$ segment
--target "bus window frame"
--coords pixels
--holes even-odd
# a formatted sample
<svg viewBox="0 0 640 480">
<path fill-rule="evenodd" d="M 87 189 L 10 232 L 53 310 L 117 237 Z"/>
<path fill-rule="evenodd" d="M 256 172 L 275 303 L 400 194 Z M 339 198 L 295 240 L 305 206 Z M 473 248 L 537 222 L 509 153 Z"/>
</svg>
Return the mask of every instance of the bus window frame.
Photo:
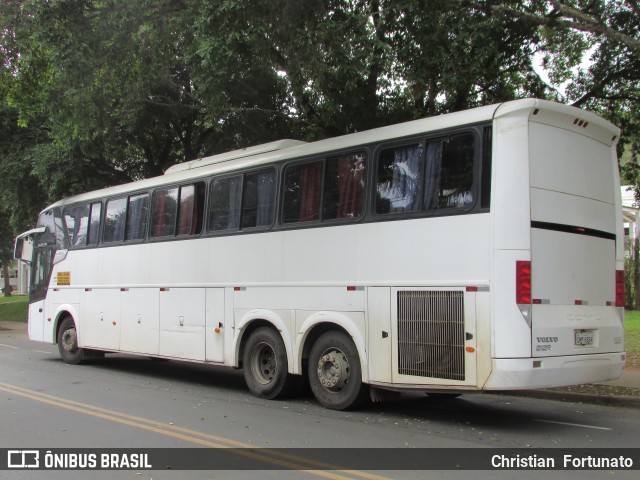
<svg viewBox="0 0 640 480">
<path fill-rule="evenodd" d="M 371 194 L 369 203 L 370 215 L 369 221 L 377 222 L 402 220 L 418 218 L 431 218 L 462 215 L 488 212 L 490 208 L 482 208 L 480 198 L 481 193 L 483 150 L 483 134 L 485 127 L 490 126 L 489 123 L 484 122 L 480 124 L 466 125 L 458 128 L 441 130 L 376 144 L 373 152 L 374 158 L 371 168 L 370 185 L 369 189 Z M 437 140 L 466 134 L 470 133 L 473 137 L 474 156 L 473 173 L 474 180 L 472 186 L 473 203 L 460 209 L 456 207 L 436 209 L 426 209 L 425 202 L 426 179 L 423 171 L 423 184 L 421 190 L 420 207 L 417 211 L 397 213 L 380 213 L 376 212 L 377 175 L 381 151 L 391 148 L 396 148 L 420 143 L 424 145 L 424 156 L 423 169 L 426 169 L 426 163 L 427 147 L 429 143 Z"/>
<path fill-rule="evenodd" d="M 289 160 L 281 163 L 280 184 L 277 203 L 277 230 L 289 230 L 336 226 L 372 222 L 370 205 L 372 174 L 372 149 L 370 144 L 364 144 L 360 146 L 332 151 L 328 151 L 319 156 L 315 155 Z M 359 217 L 351 218 L 337 218 L 323 219 L 327 162 L 331 158 L 353 155 L 365 154 L 364 195 L 362 209 L 362 213 Z M 292 166 L 313 162 L 322 161 L 321 178 L 321 193 L 319 203 L 319 218 L 315 220 L 284 223 L 283 219 L 285 179 L 286 169 Z"/>
<path fill-rule="evenodd" d="M 100 239 L 100 244 L 106 247 L 111 246 L 138 244 L 147 242 L 149 235 L 150 216 L 151 204 L 151 192 L 148 190 L 139 190 L 126 193 L 127 194 L 103 198 L 104 204 L 101 216 Z M 146 213 L 147 220 L 144 235 L 140 238 L 126 240 L 127 224 L 130 202 L 131 197 L 141 196 L 139 195 L 147 195 L 149 199 L 149 206 Z M 109 202 L 118 200 L 125 199 L 125 210 L 124 221 L 125 223 L 121 240 L 120 239 L 105 241 L 104 236 L 106 219 Z M 92 203 L 97 203 L 97 201 L 92 201 Z"/>
<path fill-rule="evenodd" d="M 211 178 L 207 177 L 204 178 L 196 178 L 191 181 L 178 183 L 173 183 L 154 187 L 149 193 L 150 197 L 149 218 L 145 242 L 153 243 L 200 238 L 207 233 L 206 225 L 207 221 L 208 207 L 209 189 Z M 198 184 L 202 184 L 204 188 L 202 219 L 203 224 L 200 232 L 193 234 L 178 234 L 179 214 L 181 193 L 183 187 L 194 186 L 196 200 L 198 193 Z M 178 202 L 176 212 L 176 219 L 175 232 L 170 235 L 155 236 L 151 234 L 153 215 L 153 203 L 156 193 L 163 190 L 170 190 L 174 188 L 178 188 Z"/>
<path fill-rule="evenodd" d="M 278 223 L 278 207 L 280 204 L 279 194 L 280 194 L 282 164 L 277 163 L 273 163 L 247 169 L 242 169 L 231 172 L 226 172 L 208 177 L 206 189 L 203 235 L 210 237 L 216 237 L 254 233 L 260 233 L 270 231 L 277 227 Z M 275 192 L 274 199 L 274 203 L 271 214 L 271 222 L 267 225 L 242 228 L 243 214 L 243 205 L 246 175 L 262 172 L 271 169 L 274 173 L 275 182 L 274 186 Z M 227 178 L 237 177 L 241 177 L 241 183 L 239 193 L 239 210 L 238 227 L 234 228 L 217 230 L 212 230 L 210 226 L 211 203 L 211 190 L 215 182 Z"/>
</svg>

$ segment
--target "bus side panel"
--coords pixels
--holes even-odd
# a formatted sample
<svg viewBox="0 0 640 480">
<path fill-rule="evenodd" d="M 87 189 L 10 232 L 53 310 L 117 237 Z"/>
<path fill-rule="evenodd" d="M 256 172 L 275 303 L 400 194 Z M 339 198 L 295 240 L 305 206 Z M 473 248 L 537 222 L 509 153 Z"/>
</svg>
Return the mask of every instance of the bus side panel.
<svg viewBox="0 0 640 480">
<path fill-rule="evenodd" d="M 78 333 L 78 342 L 80 347 L 92 347 L 109 350 L 120 350 L 120 289 L 110 288 L 89 288 L 81 293 L 80 316 L 76 324 Z"/>
<path fill-rule="evenodd" d="M 367 314 L 368 318 L 367 327 L 367 340 L 369 377 L 371 382 L 382 382 L 391 383 L 392 379 L 392 371 L 391 364 L 393 339 L 391 324 L 391 289 L 387 287 L 369 287 L 367 293 Z"/>
<path fill-rule="evenodd" d="M 126 289 L 120 292 L 121 302 L 121 335 L 120 348 L 124 351 L 154 355 L 158 355 L 159 335 L 159 290 L 155 288 L 140 288 L 136 289 Z"/>
<path fill-rule="evenodd" d="M 45 299 L 29 304 L 28 317 L 28 332 L 30 340 L 37 341 L 47 341 L 44 333 Z"/>
<path fill-rule="evenodd" d="M 203 361 L 205 360 L 205 304 L 206 300 L 204 288 L 171 288 L 160 291 L 160 319 L 159 354 L 163 356 Z"/>
<path fill-rule="evenodd" d="M 531 335 L 529 319 L 524 316 L 516 303 L 515 281 L 516 275 L 516 260 L 530 260 L 530 214 L 529 179 L 528 112 L 515 112 L 497 119 L 494 124 L 492 194 L 491 208 L 493 221 L 493 258 L 491 274 L 492 314 L 492 354 L 494 358 L 506 358 L 531 357 Z"/>
</svg>

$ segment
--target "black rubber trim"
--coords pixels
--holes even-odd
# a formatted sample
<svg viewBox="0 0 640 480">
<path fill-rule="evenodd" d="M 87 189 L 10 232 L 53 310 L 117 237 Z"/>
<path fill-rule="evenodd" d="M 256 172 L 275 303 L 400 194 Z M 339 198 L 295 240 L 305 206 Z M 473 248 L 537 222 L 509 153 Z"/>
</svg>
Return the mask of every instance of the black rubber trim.
<svg viewBox="0 0 640 480">
<path fill-rule="evenodd" d="M 561 232 L 589 236 L 616 241 L 616 234 L 599 230 L 569 225 L 536 221 L 531 221 L 531 227 L 541 229 Z"/>
</svg>

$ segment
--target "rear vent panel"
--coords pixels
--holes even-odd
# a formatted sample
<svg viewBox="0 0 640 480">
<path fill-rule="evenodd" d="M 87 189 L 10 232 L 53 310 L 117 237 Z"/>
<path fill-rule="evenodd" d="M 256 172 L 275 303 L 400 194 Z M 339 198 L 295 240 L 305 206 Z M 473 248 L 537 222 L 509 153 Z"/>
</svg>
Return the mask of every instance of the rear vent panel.
<svg viewBox="0 0 640 480">
<path fill-rule="evenodd" d="M 464 291 L 399 291 L 398 296 L 398 356 L 399 374 L 465 381 L 464 318 Z"/>
</svg>

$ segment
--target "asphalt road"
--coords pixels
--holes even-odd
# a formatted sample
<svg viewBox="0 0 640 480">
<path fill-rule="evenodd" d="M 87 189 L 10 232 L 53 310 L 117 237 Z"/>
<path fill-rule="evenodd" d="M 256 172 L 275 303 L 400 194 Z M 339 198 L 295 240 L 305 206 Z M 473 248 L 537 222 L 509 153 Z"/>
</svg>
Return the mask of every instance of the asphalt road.
<svg viewBox="0 0 640 480">
<path fill-rule="evenodd" d="M 287 401 L 265 401 L 252 396 L 244 386 L 241 371 L 180 362 L 160 362 L 140 357 L 112 355 L 94 365 L 70 366 L 60 362 L 55 346 L 2 336 L 0 331 L 0 448 L 150 448 L 222 447 L 311 448 L 445 448 L 448 452 L 463 448 L 528 448 L 535 453 L 540 448 L 624 448 L 640 446 L 640 417 L 637 410 L 501 395 L 466 395 L 456 400 L 436 401 L 417 394 L 404 396 L 400 401 L 376 405 L 358 412 L 338 412 L 321 408 L 310 395 Z M 467 478 L 470 472 L 442 471 L 290 471 L 268 470 L 281 462 L 306 465 L 300 455 L 284 459 L 277 451 L 257 460 L 265 464 L 264 471 L 211 470 L 207 471 L 105 471 L 79 472 L 0 471 L 0 479 L 88 478 L 92 479 L 249 478 L 365 478 L 371 480 L 386 478 Z M 603 478 L 637 478 L 638 471 L 481 471 L 473 474 L 473 478 Z"/>
</svg>

